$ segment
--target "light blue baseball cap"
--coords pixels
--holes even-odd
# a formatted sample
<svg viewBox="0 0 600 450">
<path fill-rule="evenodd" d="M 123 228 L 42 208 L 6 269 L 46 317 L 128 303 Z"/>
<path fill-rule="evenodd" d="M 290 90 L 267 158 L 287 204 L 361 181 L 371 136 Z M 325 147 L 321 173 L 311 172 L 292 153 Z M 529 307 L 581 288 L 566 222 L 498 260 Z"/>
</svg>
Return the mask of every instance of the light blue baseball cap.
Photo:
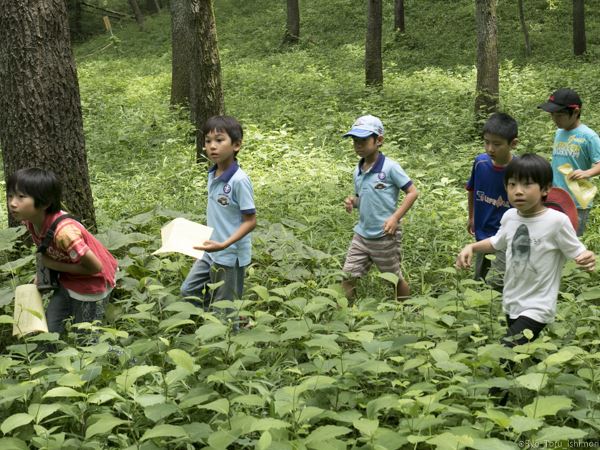
<svg viewBox="0 0 600 450">
<path fill-rule="evenodd" d="M 384 128 L 382 123 L 380 119 L 372 115 L 366 115 L 360 117 L 356 120 L 352 126 L 351 130 L 344 134 L 343 137 L 347 137 L 352 136 L 360 138 L 365 138 L 373 134 L 380 136 L 384 136 Z"/>
</svg>

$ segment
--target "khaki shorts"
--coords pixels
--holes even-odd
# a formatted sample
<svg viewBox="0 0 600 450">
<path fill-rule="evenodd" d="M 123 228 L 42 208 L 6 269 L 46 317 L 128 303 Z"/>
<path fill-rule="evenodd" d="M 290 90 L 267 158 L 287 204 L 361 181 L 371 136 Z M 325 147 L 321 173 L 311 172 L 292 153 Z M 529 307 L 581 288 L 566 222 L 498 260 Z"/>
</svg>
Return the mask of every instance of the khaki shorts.
<svg viewBox="0 0 600 450">
<path fill-rule="evenodd" d="M 387 272 L 396 274 L 400 279 L 404 279 L 400 268 L 401 254 L 401 231 L 397 230 L 395 235 L 391 236 L 387 235 L 381 238 L 375 239 L 366 239 L 355 233 L 347 253 L 346 259 L 342 270 L 353 277 L 363 277 L 374 263 L 381 272 Z"/>
</svg>

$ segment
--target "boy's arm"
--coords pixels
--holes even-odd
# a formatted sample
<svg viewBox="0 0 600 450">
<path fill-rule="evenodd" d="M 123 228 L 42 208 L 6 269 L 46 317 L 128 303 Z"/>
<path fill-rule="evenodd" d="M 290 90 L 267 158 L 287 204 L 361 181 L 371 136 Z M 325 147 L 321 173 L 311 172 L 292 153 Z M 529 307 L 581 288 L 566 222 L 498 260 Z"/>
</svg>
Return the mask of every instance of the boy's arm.
<svg viewBox="0 0 600 450">
<path fill-rule="evenodd" d="M 355 194 L 354 196 L 348 196 L 344 201 L 344 205 L 347 212 L 351 213 L 354 207 L 355 209 L 358 205 L 358 198 Z"/>
<path fill-rule="evenodd" d="M 472 190 L 468 190 L 467 192 L 468 196 L 468 220 L 467 229 L 469 233 L 469 234 L 474 235 L 474 194 Z"/>
<path fill-rule="evenodd" d="M 66 263 L 57 261 L 44 254 L 42 256 L 42 262 L 47 268 L 61 272 L 83 275 L 92 275 L 101 272 L 103 268 L 102 264 L 92 250 L 88 250 L 79 260 L 77 263 Z"/>
<path fill-rule="evenodd" d="M 594 177 L 600 174 L 600 162 L 593 165 L 590 169 L 586 170 L 575 170 L 569 174 L 569 179 L 575 180 Z"/>
<path fill-rule="evenodd" d="M 474 251 L 475 252 L 488 253 L 492 253 L 496 250 L 491 243 L 491 239 L 490 238 L 466 245 L 461 251 L 457 257 L 455 264 L 457 268 L 467 268 L 471 266 Z"/>
<path fill-rule="evenodd" d="M 242 214 L 242 222 L 240 226 L 228 239 L 223 242 L 218 242 L 210 240 L 205 241 L 202 245 L 194 246 L 194 249 L 210 252 L 222 251 L 241 239 L 253 230 L 256 226 L 256 213 L 252 214 Z"/>
<path fill-rule="evenodd" d="M 414 184 L 412 184 L 406 189 L 405 194 L 406 194 L 402 202 L 396 211 L 384 222 L 383 227 L 385 233 L 389 235 L 395 234 L 398 224 L 398 223 L 406 213 L 412 206 L 418 197 L 419 193 Z"/>
<path fill-rule="evenodd" d="M 595 271 L 595 254 L 589 250 L 586 250 L 577 256 L 574 260 L 580 267 L 587 271 Z"/>
</svg>

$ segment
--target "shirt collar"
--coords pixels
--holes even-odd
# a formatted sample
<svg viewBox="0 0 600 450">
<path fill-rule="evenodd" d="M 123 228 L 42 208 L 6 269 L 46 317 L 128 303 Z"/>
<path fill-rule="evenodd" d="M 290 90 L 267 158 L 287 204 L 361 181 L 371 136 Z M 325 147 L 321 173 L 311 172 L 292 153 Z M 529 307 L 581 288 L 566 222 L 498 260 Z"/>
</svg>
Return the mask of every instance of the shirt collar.
<svg viewBox="0 0 600 450">
<path fill-rule="evenodd" d="M 222 173 L 222 174 L 218 177 L 214 179 L 217 180 L 227 183 L 229 182 L 231 178 L 239 168 L 237 161 L 234 161 L 232 165 Z M 215 164 L 209 169 L 209 173 L 214 173 L 217 169 L 217 165 Z"/>
<path fill-rule="evenodd" d="M 378 157 L 374 165 L 371 167 L 370 172 L 374 173 L 378 173 L 382 171 L 383 166 L 385 158 L 385 157 L 383 153 L 379 153 Z M 361 158 L 358 164 L 358 170 L 360 175 L 362 173 L 361 168 L 363 164 L 365 158 Z"/>
</svg>

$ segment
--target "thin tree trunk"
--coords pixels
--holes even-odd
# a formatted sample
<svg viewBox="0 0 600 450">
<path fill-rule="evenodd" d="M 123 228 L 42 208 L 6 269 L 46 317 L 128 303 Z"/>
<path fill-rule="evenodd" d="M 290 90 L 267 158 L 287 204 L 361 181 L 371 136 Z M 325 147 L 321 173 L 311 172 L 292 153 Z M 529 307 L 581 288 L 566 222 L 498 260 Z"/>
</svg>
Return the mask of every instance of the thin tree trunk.
<svg viewBox="0 0 600 450">
<path fill-rule="evenodd" d="M 73 26 L 72 35 L 78 39 L 82 39 L 83 34 L 82 31 L 82 27 L 81 23 L 82 17 L 82 9 L 81 0 L 74 0 L 73 7 L 74 11 L 73 14 Z"/>
<path fill-rule="evenodd" d="M 299 42 L 300 30 L 300 19 L 299 0 L 287 0 L 287 11 L 286 32 L 284 36 L 283 43 L 288 44 L 295 44 Z"/>
<path fill-rule="evenodd" d="M 66 4 L 65 0 L 0 0 L 0 96 L 0 145 L 3 157 L 4 176 L 8 177 L 20 168 L 37 167 L 53 171 L 61 179 L 63 186 L 63 200 L 66 208 L 93 230 L 96 226 L 92 195 L 90 188 L 82 120 L 80 97 L 76 69 L 70 42 Z"/>
<path fill-rule="evenodd" d="M 172 38 L 172 70 L 171 93 L 170 105 L 176 105 L 189 106 L 190 96 L 192 61 L 194 49 L 193 43 L 195 36 L 192 30 L 190 1 L 186 0 L 171 0 L 170 8 L 171 12 Z"/>
<path fill-rule="evenodd" d="M 497 31 L 496 8 L 497 0 L 476 0 L 476 19 L 477 41 L 477 80 L 475 102 L 475 116 L 478 121 L 486 117 L 492 112 L 497 110 L 499 91 L 499 72 L 497 46 Z"/>
<path fill-rule="evenodd" d="M 204 137 L 202 133 L 202 125 L 210 116 L 224 114 L 224 100 L 221 77 L 221 70 L 218 46 L 216 24 L 211 0 L 191 0 L 192 25 L 195 36 L 194 43 L 194 57 L 192 66 L 191 93 L 191 105 L 194 121 L 196 125 L 196 157 L 198 162 L 203 160 Z"/>
<path fill-rule="evenodd" d="M 405 19 L 404 0 L 395 0 L 394 15 L 394 26 L 395 30 L 401 33 L 405 33 Z"/>
<path fill-rule="evenodd" d="M 381 46 L 382 38 L 382 0 L 367 0 L 368 5 L 367 12 L 367 27 L 365 53 L 365 77 L 367 86 L 381 86 L 383 83 L 383 78 Z"/>
<path fill-rule="evenodd" d="M 531 47 L 528 29 L 525 19 L 524 10 L 523 0 L 518 0 L 518 4 L 519 16 L 521 27 L 524 36 L 525 46 L 525 52 L 527 56 L 531 56 Z"/>
<path fill-rule="evenodd" d="M 573 43 L 574 55 L 583 55 L 586 51 L 586 42 L 585 19 L 585 13 L 584 0 L 573 0 Z"/>
<path fill-rule="evenodd" d="M 151 12 L 152 13 L 160 13 L 161 9 L 160 5 L 157 0 L 146 0 L 146 10 Z"/>
<path fill-rule="evenodd" d="M 144 30 L 144 18 L 138 3 L 137 0 L 128 0 L 128 1 L 133 12 L 136 20 L 141 30 Z"/>
</svg>

